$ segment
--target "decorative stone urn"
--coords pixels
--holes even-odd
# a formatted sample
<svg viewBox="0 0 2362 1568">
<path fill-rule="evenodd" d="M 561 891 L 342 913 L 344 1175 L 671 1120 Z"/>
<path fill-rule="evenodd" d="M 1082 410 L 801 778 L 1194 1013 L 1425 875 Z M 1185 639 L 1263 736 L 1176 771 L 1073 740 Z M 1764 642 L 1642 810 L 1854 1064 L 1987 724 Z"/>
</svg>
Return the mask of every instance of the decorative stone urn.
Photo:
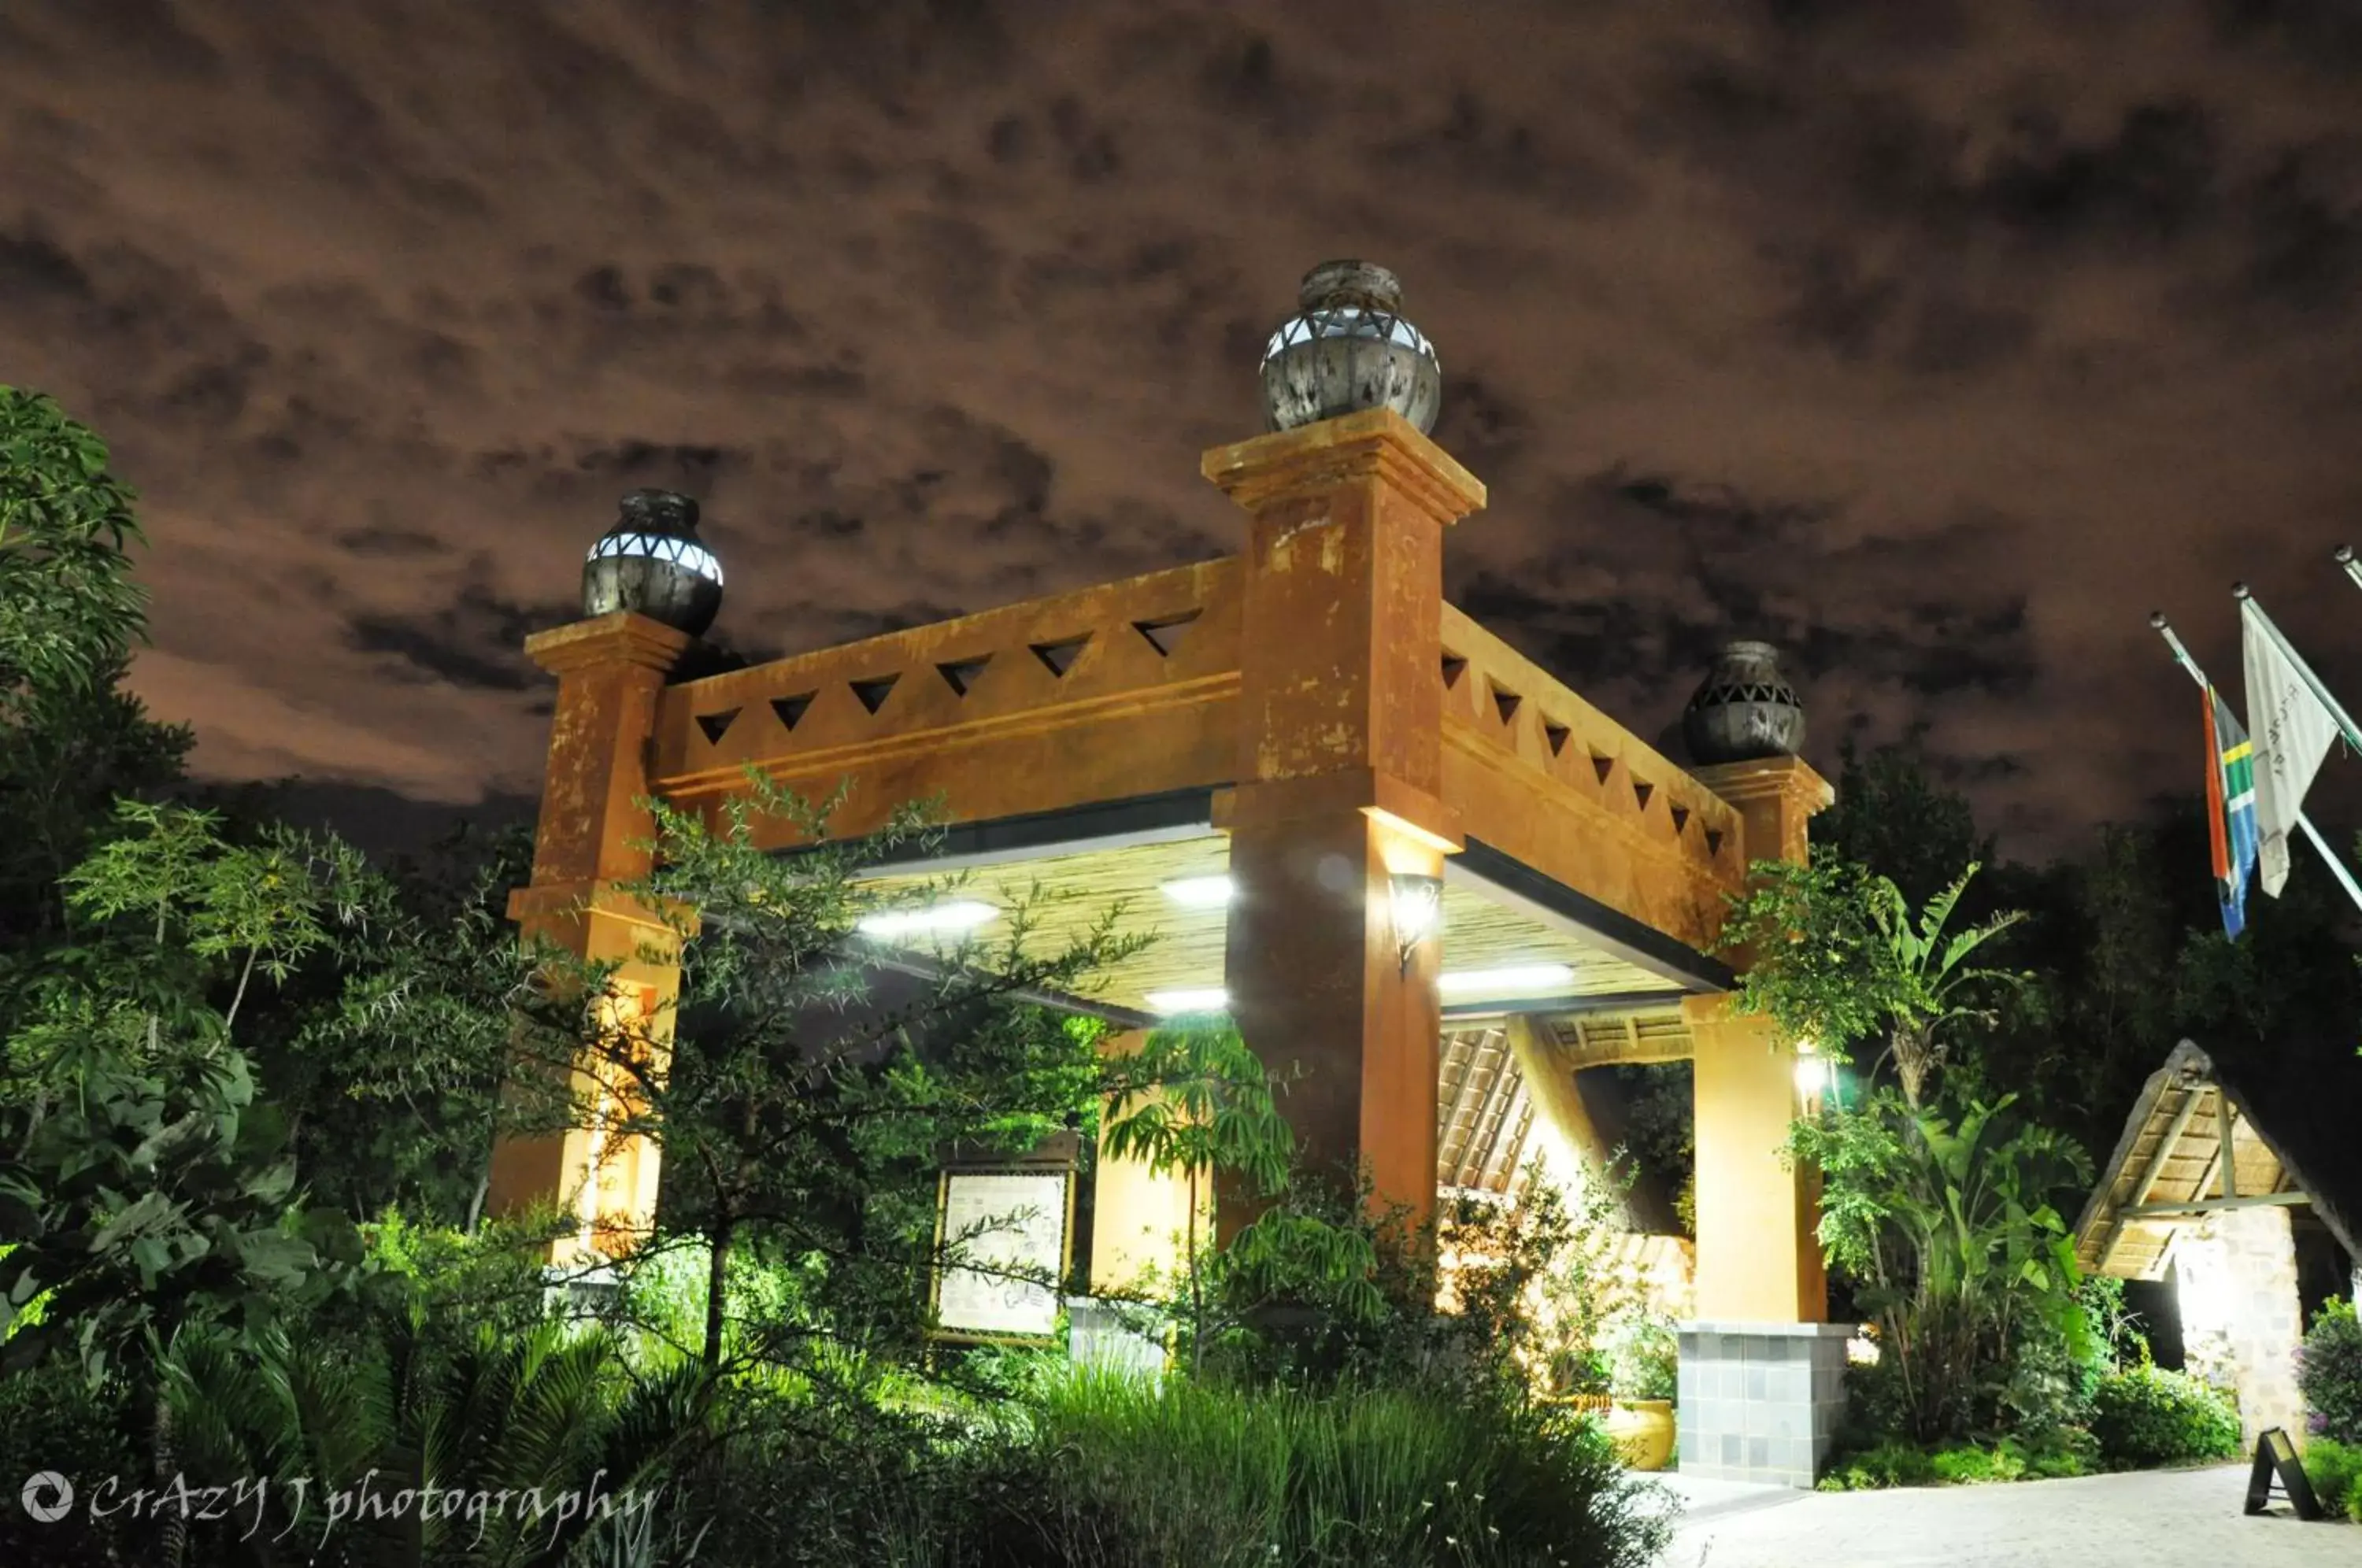
<svg viewBox="0 0 2362 1568">
<path fill-rule="evenodd" d="M 1260 370 L 1268 427 L 1284 430 L 1370 408 L 1390 407 L 1423 433 L 1430 431 L 1440 408 L 1441 380 L 1439 359 L 1431 343 L 1401 315 L 1400 282 L 1389 270 L 1356 259 L 1321 263 L 1305 276 L 1299 293 L 1300 313 L 1277 327 L 1268 341 Z"/>
<path fill-rule="evenodd" d="M 586 618 L 624 610 L 633 611 L 696 637 L 711 627 L 722 602 L 723 580 L 719 561 L 697 537 L 699 504 L 690 497 L 659 490 L 641 489 L 627 492 L 622 499 L 618 522 L 591 547 L 583 571 L 582 605 Z"/>
<path fill-rule="evenodd" d="M 1775 647 L 1759 641 L 1738 641 L 1727 644 L 1686 706 L 1682 732 L 1693 762 L 1703 765 L 1738 762 L 1799 754 L 1805 738 L 1805 712 L 1796 692 L 1779 670 Z"/>
</svg>

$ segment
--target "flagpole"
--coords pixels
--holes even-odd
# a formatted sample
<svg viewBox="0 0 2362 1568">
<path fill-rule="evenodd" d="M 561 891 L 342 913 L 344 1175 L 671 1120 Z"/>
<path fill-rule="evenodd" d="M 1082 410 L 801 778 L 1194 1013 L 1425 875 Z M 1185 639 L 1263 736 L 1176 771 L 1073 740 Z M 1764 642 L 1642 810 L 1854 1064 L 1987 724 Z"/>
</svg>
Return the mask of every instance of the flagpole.
<svg viewBox="0 0 2362 1568">
<path fill-rule="evenodd" d="M 2309 818 L 2300 811 L 2295 820 L 2356 907 L 2362 910 L 2362 889 Z M 2210 688 L 2211 683 L 2184 646 L 2162 612 L 2155 612 L 2150 618 L 2151 626 L 2160 633 L 2177 661 L 2202 690 Z"/>
<path fill-rule="evenodd" d="M 2345 569 L 2349 577 L 2358 586 L 2362 586 L 2362 561 L 2357 561 L 2353 546 L 2340 546 L 2334 554 L 2334 558 Z"/>
<path fill-rule="evenodd" d="M 2315 699 L 2338 725 L 2346 745 L 2362 752 L 2362 729 L 2358 727 L 2306 662 L 2291 646 L 2258 603 L 2254 601 L 2247 583 L 2234 583 L 2232 593 L 2245 610 L 2252 613 L 2290 667 L 2303 680 Z"/>
</svg>

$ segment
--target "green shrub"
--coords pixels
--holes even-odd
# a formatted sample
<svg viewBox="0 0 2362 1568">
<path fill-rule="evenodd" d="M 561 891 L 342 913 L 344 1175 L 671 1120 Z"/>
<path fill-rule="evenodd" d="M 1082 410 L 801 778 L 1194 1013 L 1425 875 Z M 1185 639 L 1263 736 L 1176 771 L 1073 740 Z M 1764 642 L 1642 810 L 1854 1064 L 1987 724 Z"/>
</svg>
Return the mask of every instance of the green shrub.
<svg viewBox="0 0 2362 1568">
<path fill-rule="evenodd" d="M 1024 1437 L 974 1474 L 963 1495 L 939 1497 L 934 1554 L 903 1559 L 933 1568 L 1240 1568 L 1280 1562 L 1309 1568 L 1532 1565 L 1575 1562 L 1598 1568 L 1641 1568 L 1663 1548 L 1666 1529 L 1653 1511 L 1637 1507 L 1648 1486 L 1627 1474 L 1595 1424 L 1548 1408 L 1496 1408 L 1418 1387 L 1239 1388 L 1174 1377 L 1160 1386 L 1110 1375 L 1079 1374 L 1046 1388 Z"/>
<path fill-rule="evenodd" d="M 1610 1386 L 1615 1397 L 1631 1400 L 1671 1400 L 1676 1397 L 1678 1383 L 1678 1342 L 1668 1320 L 1652 1314 L 1635 1313 L 1612 1336 Z"/>
<path fill-rule="evenodd" d="M 2347 1513 L 2362 1519 L 2362 1445 L 2351 1445 L 2325 1437 L 2314 1437 L 2305 1445 L 2302 1463 L 2311 1485 L 2325 1512 L 2330 1514 Z"/>
<path fill-rule="evenodd" d="M 2362 1444 L 2362 1324 L 2351 1301 L 2333 1298 L 2318 1313 L 2298 1354 L 2299 1386 L 2311 1412 L 2311 1433 L 2346 1445 Z"/>
<path fill-rule="evenodd" d="M 1962 1485 L 2073 1476 L 2092 1473 L 2098 1456 L 2088 1435 L 2071 1430 L 2031 1443 L 2006 1437 L 1992 1444 L 1958 1443 L 1930 1451 L 1893 1439 L 1837 1460 L 1817 1485 L 1830 1491 L 1863 1490 L 1936 1484 Z"/>
<path fill-rule="evenodd" d="M 2092 1428 L 2103 1461 L 2110 1468 L 2139 1468 L 2236 1456 L 2242 1431 L 2235 1410 L 2221 1394 L 2195 1377 L 2143 1364 L 2103 1379 L 2095 1392 Z"/>
<path fill-rule="evenodd" d="M 1817 1483 L 1818 1489 L 1827 1491 L 1868 1490 L 1931 1484 L 1937 1478 L 1933 1454 L 1915 1444 L 1890 1439 L 1833 1462 Z"/>
<path fill-rule="evenodd" d="M 30 1475 L 50 1470 L 68 1477 L 84 1498 L 92 1496 L 103 1477 L 119 1477 L 125 1489 L 140 1485 L 146 1474 L 127 1434 L 135 1429 L 118 1386 L 111 1382 L 94 1391 L 78 1366 L 61 1358 L 0 1376 L 0 1472 L 10 1488 L 0 1501 L 0 1562 L 39 1562 L 55 1568 L 127 1562 L 134 1556 L 120 1516 L 96 1519 L 80 1503 L 64 1520 L 39 1524 L 22 1512 L 15 1487 Z"/>
</svg>

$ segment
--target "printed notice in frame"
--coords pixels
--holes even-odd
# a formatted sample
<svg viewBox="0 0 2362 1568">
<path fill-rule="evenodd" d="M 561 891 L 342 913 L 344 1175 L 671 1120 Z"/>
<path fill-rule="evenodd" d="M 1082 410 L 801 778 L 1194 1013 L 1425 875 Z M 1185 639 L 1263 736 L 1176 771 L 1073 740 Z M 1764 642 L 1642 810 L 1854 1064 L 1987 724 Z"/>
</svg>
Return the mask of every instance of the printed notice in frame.
<svg viewBox="0 0 2362 1568">
<path fill-rule="evenodd" d="M 955 1335 L 994 1337 L 1049 1337 L 1055 1333 L 1059 1302 L 1058 1285 L 1065 1268 L 1070 1175 L 1064 1171 L 1042 1173 L 954 1173 L 944 1176 L 940 1236 L 943 1247 L 967 1265 L 942 1269 L 937 1283 L 937 1317 L 941 1331 Z"/>
</svg>

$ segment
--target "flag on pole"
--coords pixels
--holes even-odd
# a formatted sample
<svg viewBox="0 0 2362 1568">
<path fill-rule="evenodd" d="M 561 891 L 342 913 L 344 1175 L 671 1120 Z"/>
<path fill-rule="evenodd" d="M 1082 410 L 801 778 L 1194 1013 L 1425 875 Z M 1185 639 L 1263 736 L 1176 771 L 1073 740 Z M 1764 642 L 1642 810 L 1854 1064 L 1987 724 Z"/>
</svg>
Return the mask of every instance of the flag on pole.
<svg viewBox="0 0 2362 1568">
<path fill-rule="evenodd" d="M 2247 881 L 2256 869 L 2258 849 L 2252 752 L 2246 734 L 2210 684 L 2205 689 L 2208 770 L 2207 792 L 2213 867 L 2225 935 L 2235 940 L 2244 930 L 2244 903 Z"/>
<path fill-rule="evenodd" d="M 2242 600 L 2243 646 L 2249 719 L 2255 723 L 2253 767 L 2258 851 L 2258 880 L 2266 894 L 2279 896 L 2290 871 L 2289 834 L 2297 825 L 2304 796 L 2342 728 L 2337 718 L 2323 702 L 2306 668 L 2297 660 L 2252 600 Z"/>
</svg>

